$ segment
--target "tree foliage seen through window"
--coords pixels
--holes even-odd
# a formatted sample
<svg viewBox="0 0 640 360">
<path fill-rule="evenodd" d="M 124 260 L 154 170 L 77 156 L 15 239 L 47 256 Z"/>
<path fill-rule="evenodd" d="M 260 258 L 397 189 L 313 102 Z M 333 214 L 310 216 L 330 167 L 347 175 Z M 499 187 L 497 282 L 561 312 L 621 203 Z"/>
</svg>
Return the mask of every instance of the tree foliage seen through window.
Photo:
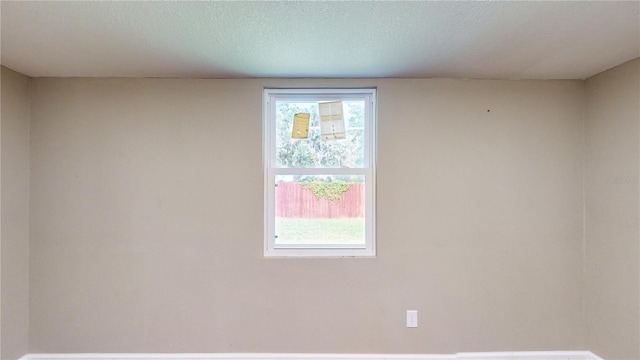
<svg viewBox="0 0 640 360">
<path fill-rule="evenodd" d="M 346 139 L 332 140 L 325 140 L 321 139 L 318 109 L 317 103 L 308 103 L 276 102 L 276 157 L 277 167 L 294 168 L 308 168 L 312 167 L 329 168 L 355 168 L 364 166 L 364 101 L 345 101 L 343 110 L 345 118 Z M 307 112 L 311 114 L 309 135 L 308 139 L 293 139 L 291 136 L 294 113 Z"/>
</svg>

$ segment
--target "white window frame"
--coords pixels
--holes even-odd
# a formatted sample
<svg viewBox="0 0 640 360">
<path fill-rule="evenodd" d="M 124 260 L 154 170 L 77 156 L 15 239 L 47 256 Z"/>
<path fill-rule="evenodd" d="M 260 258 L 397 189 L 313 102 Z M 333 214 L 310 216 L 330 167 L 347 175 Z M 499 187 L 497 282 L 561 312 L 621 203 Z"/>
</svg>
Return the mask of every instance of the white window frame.
<svg viewBox="0 0 640 360">
<path fill-rule="evenodd" d="M 265 88 L 263 96 L 263 141 L 264 193 L 264 257 L 376 257 L 375 178 L 377 140 L 376 133 L 376 88 L 290 88 L 286 89 L 276 88 Z M 361 247 L 343 246 L 290 245 L 286 246 L 275 244 L 275 176 L 280 175 L 363 175 L 365 179 L 365 245 Z M 318 101 L 351 100 L 365 100 L 365 113 L 364 137 L 365 144 L 364 167 L 360 168 L 276 168 L 276 143 L 275 108 L 276 101 L 286 100 L 297 101 Z"/>
</svg>

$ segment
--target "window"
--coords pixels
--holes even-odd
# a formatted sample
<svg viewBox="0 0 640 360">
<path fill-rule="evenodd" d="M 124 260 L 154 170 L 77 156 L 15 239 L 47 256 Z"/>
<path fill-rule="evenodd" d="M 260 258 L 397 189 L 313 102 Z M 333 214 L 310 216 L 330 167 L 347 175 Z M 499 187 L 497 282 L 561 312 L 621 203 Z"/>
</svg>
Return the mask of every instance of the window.
<svg viewBox="0 0 640 360">
<path fill-rule="evenodd" d="M 263 144 L 265 184 L 265 256 L 375 256 L 375 162 L 376 147 L 375 124 L 375 89 L 264 89 L 264 140 Z"/>
</svg>

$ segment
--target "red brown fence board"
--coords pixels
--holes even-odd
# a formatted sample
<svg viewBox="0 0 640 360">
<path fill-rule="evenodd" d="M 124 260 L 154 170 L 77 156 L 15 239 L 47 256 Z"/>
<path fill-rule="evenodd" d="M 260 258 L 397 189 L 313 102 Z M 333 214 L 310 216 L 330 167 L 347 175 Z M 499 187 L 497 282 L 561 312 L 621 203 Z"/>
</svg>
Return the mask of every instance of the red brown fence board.
<svg viewBox="0 0 640 360">
<path fill-rule="evenodd" d="M 312 190 L 308 189 L 304 189 L 300 183 L 292 182 L 279 182 L 275 193 L 276 217 L 299 218 L 343 218 L 364 217 L 364 183 L 358 183 L 350 184 L 349 189 L 343 193 L 338 201 L 334 201 L 323 198 L 317 199 Z"/>
</svg>

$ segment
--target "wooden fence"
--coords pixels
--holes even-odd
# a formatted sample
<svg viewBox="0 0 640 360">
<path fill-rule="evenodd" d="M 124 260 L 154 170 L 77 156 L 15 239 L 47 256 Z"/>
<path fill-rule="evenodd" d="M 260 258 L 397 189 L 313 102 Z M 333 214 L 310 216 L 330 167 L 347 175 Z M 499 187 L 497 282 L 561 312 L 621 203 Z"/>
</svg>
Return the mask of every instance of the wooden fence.
<svg viewBox="0 0 640 360">
<path fill-rule="evenodd" d="M 342 194 L 339 200 L 334 201 L 323 198 L 317 199 L 312 190 L 308 189 L 304 189 L 300 183 L 292 182 L 280 182 L 275 191 L 276 217 L 299 218 L 341 218 L 364 217 L 365 183 L 359 183 L 350 184 L 349 189 Z"/>
</svg>

